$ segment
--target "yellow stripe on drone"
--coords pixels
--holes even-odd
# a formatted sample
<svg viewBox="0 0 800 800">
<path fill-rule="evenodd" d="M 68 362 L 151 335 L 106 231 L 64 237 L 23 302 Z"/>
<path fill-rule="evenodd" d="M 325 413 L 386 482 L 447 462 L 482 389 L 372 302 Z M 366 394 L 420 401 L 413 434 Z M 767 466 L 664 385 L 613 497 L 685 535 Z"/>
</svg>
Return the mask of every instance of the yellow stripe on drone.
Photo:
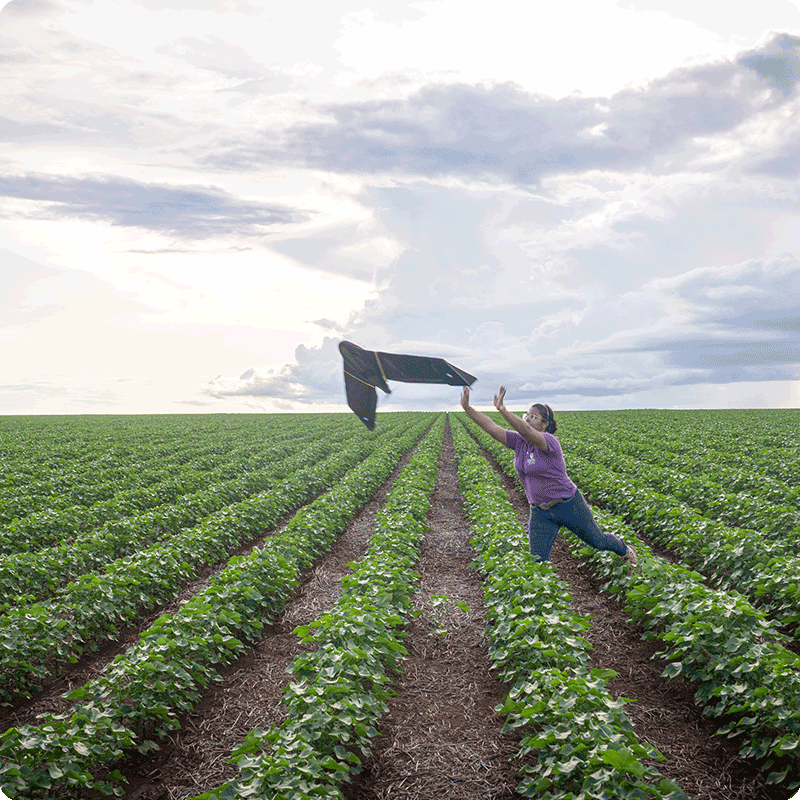
<svg viewBox="0 0 800 800">
<path fill-rule="evenodd" d="M 366 385 L 372 387 L 370 388 L 375 388 L 375 385 L 371 384 L 352 374 L 345 370 L 344 371 L 345 374 Z"/>
</svg>

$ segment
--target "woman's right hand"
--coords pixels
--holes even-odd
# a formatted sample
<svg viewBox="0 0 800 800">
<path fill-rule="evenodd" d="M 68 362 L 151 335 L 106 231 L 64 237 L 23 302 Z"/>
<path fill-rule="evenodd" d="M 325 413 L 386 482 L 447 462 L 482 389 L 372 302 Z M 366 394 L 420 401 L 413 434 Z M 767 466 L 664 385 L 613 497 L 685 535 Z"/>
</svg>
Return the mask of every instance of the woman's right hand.
<svg viewBox="0 0 800 800">
<path fill-rule="evenodd" d="M 461 404 L 462 408 L 466 411 L 469 406 L 470 395 L 470 391 L 468 386 L 464 386 L 462 390 L 461 399 Z"/>
</svg>

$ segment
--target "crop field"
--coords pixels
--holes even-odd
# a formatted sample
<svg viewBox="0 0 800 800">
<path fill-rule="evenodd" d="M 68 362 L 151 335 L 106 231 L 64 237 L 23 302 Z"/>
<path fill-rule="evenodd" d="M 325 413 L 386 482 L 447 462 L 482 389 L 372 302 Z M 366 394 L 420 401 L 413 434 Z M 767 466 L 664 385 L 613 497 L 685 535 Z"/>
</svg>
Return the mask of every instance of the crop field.
<svg viewBox="0 0 800 800">
<path fill-rule="evenodd" d="M 527 503 L 513 469 L 512 455 L 459 413 L 381 413 L 372 433 L 352 414 L 0 417 L 0 788 L 10 798 L 194 800 L 341 798 L 348 800 L 666 799 L 671 800 L 790 800 L 800 785 L 800 410 L 654 411 L 560 412 L 558 431 L 569 473 L 591 504 L 599 525 L 636 546 L 640 565 L 631 572 L 615 554 L 596 552 L 562 530 L 548 564 L 536 564 L 527 552 Z"/>
</svg>

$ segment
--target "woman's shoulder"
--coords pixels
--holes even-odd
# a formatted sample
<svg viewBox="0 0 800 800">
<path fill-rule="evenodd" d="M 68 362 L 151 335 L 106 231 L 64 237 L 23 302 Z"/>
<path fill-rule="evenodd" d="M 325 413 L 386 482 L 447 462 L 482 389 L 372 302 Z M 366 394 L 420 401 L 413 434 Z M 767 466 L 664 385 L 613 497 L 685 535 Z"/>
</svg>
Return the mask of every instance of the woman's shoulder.
<svg viewBox="0 0 800 800">
<path fill-rule="evenodd" d="M 551 450 L 555 449 L 561 452 L 561 447 L 559 439 L 553 434 L 548 432 L 544 432 L 544 436 L 547 441 L 549 446 Z"/>
<path fill-rule="evenodd" d="M 512 429 L 506 431 L 506 446 L 510 449 L 516 449 L 532 447 L 532 445 L 518 432 Z"/>
</svg>

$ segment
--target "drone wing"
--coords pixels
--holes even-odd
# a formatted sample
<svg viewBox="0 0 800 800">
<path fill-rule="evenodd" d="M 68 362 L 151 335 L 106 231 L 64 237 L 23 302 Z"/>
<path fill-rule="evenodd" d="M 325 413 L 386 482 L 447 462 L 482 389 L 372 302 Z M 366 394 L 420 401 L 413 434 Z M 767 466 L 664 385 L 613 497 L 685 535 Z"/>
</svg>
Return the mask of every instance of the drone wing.
<svg viewBox="0 0 800 800">
<path fill-rule="evenodd" d="M 342 341 L 338 346 L 343 357 L 345 386 L 348 404 L 369 430 L 374 429 L 377 401 L 376 386 L 390 394 L 388 380 L 417 383 L 445 384 L 455 386 L 468 386 L 475 382 L 476 378 L 452 365 L 442 358 L 397 354 L 366 350 L 350 342 Z"/>
</svg>

